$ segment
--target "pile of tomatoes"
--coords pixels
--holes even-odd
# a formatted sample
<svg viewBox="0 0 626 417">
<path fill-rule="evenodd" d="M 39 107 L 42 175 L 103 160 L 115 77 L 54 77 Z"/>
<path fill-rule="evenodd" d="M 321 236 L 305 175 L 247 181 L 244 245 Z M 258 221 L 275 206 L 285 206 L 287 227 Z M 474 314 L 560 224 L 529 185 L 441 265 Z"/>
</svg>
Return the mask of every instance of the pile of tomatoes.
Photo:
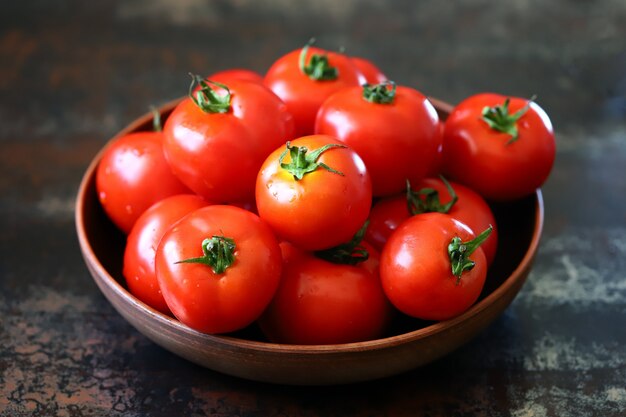
<svg viewBox="0 0 626 417">
<path fill-rule="evenodd" d="M 97 170 L 96 183 L 99 200 L 113 223 L 127 235 L 123 271 L 129 290 L 144 303 L 201 332 L 216 334 L 233 332 L 256 323 L 270 341 L 299 344 L 331 344 L 371 340 L 385 335 L 394 315 L 402 314 L 424 320 L 446 320 L 463 313 L 478 299 L 497 249 L 498 234 L 494 216 L 487 202 L 515 200 L 533 193 L 547 179 L 555 156 L 554 134 L 547 114 L 532 100 L 489 94 L 471 96 L 456 106 L 444 123 L 427 97 L 413 88 L 394 84 L 370 61 L 318 48 L 311 43 L 278 59 L 263 76 L 245 69 L 227 70 L 204 78 L 194 75 L 189 93 L 165 120 L 162 130 L 157 116 L 154 131 L 136 132 L 116 139 L 105 150 Z"/>
</svg>

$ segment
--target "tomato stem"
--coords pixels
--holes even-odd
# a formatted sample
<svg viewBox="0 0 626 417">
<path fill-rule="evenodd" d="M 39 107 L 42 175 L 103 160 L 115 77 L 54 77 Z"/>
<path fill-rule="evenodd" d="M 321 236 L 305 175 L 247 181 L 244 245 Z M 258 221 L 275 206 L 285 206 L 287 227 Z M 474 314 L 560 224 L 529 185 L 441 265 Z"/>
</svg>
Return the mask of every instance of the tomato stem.
<svg viewBox="0 0 626 417">
<path fill-rule="evenodd" d="M 369 252 L 364 247 L 360 245 L 365 235 L 369 223 L 368 219 L 364 224 L 349 242 L 344 243 L 332 248 L 327 249 L 315 252 L 316 256 L 327 261 L 338 264 L 356 265 L 357 264 L 366 261 L 369 257 Z"/>
<path fill-rule="evenodd" d="M 310 47 L 315 43 L 315 38 L 311 38 L 307 44 L 303 47 L 299 56 L 299 65 L 300 71 L 311 79 L 317 81 L 321 81 L 334 80 L 338 78 L 339 72 L 337 68 L 330 65 L 328 58 L 326 54 L 312 54 L 307 65 L 306 56 Z"/>
<path fill-rule="evenodd" d="M 491 129 L 510 135 L 511 137 L 506 144 L 509 145 L 517 140 L 519 134 L 517 126 L 517 122 L 528 110 L 531 104 L 536 98 L 536 96 L 532 96 L 528 101 L 526 105 L 513 114 L 509 114 L 509 108 L 510 98 L 506 98 L 503 104 L 493 107 L 485 106 L 482 111 L 482 115 L 481 119 L 487 123 Z"/>
<path fill-rule="evenodd" d="M 406 180 L 406 194 L 408 211 L 412 215 L 433 212 L 448 213 L 450 210 L 458 200 L 458 196 L 448 181 L 443 176 L 439 176 L 444 183 L 451 197 L 450 201 L 444 205 L 440 202 L 438 191 L 432 188 L 423 188 L 418 191 L 413 191 L 409 179 Z"/>
<path fill-rule="evenodd" d="M 203 256 L 199 257 L 186 259 L 175 263 L 198 263 L 211 267 L 214 273 L 221 274 L 234 263 L 235 259 L 234 253 L 236 246 L 233 239 L 227 237 L 214 235 L 210 238 L 203 239 L 202 248 Z"/>
<path fill-rule="evenodd" d="M 190 74 L 192 81 L 189 90 L 189 96 L 194 103 L 203 111 L 207 113 L 227 113 L 230 109 L 231 93 L 228 87 L 224 84 L 204 79 L 198 75 Z M 226 94 L 222 96 L 218 94 L 209 84 L 216 86 L 225 90 Z M 193 91 L 196 84 L 198 84 L 201 88 L 197 91 Z"/>
<path fill-rule="evenodd" d="M 475 264 L 469 257 L 489 236 L 494 228 L 491 225 L 475 238 L 467 242 L 462 242 L 461 238 L 457 236 L 451 240 L 448 246 L 448 252 L 451 265 L 452 273 L 457 279 L 456 284 L 458 285 L 460 281 L 462 273 L 470 270 L 474 268 Z"/>
<path fill-rule="evenodd" d="M 390 104 L 394 102 L 396 91 L 396 86 L 395 82 L 391 81 L 385 81 L 381 83 L 373 85 L 369 84 L 364 84 L 363 87 L 362 97 L 366 100 L 373 103 L 380 104 Z"/>
<path fill-rule="evenodd" d="M 280 166 L 292 174 L 295 180 L 302 180 L 305 175 L 314 171 L 321 167 L 322 168 L 330 172 L 343 176 L 343 173 L 330 167 L 324 163 L 318 161 L 321 154 L 332 148 L 346 148 L 346 146 L 341 144 L 328 144 L 310 152 L 306 147 L 291 146 L 289 140 L 286 144 L 286 150 L 280 155 L 279 160 Z M 287 163 L 283 163 L 283 160 L 288 152 L 290 153 L 291 162 Z"/>
<path fill-rule="evenodd" d="M 161 117 L 160 113 L 156 107 L 152 106 L 150 106 L 150 110 L 153 116 L 153 131 L 157 132 L 161 132 L 162 130 L 162 126 Z"/>
</svg>

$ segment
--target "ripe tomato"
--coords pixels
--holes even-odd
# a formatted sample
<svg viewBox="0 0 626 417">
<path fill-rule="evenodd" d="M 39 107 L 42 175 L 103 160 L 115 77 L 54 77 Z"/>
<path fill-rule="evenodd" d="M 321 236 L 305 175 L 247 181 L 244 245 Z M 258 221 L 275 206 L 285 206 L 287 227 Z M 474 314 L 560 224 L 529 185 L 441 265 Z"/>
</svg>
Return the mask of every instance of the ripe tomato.
<svg viewBox="0 0 626 417">
<path fill-rule="evenodd" d="M 443 168 L 445 175 L 472 188 L 488 199 L 504 201 L 520 198 L 530 194 L 543 184 L 550 172 L 555 158 L 555 141 L 552 125 L 546 114 L 535 102 L 520 98 L 507 98 L 501 95 L 484 93 L 470 97 L 462 101 L 452 112 L 445 123 L 443 153 Z"/>
<path fill-rule="evenodd" d="M 298 137 L 313 134 L 316 114 L 323 101 L 333 93 L 345 87 L 361 85 L 365 80 L 350 58 L 343 54 L 327 51 L 309 45 L 287 54 L 277 60 L 266 73 L 264 83 L 285 102 L 290 113 L 294 116 L 296 129 L 295 136 Z"/>
<path fill-rule="evenodd" d="M 155 268 L 155 259 L 156 249 L 165 231 L 178 220 L 195 210 L 210 204 L 199 196 L 192 194 L 181 194 L 166 198 L 156 203 L 146 210 L 137 220 L 128 236 L 124 254 L 123 269 L 123 274 L 130 292 L 146 304 L 166 314 L 170 313 L 162 294 L 157 280 Z"/>
<path fill-rule="evenodd" d="M 148 207 L 164 198 L 181 193 L 191 192 L 172 172 L 164 156 L 163 149 L 163 133 L 156 132 L 137 132 L 118 138 L 107 147 L 98 166 L 96 174 L 96 187 L 99 200 L 105 212 L 117 227 L 128 234 L 137 219 Z"/>
<path fill-rule="evenodd" d="M 193 191 L 211 201 L 222 202 L 251 201 L 254 197 L 254 185 L 257 172 L 266 156 L 277 147 L 293 136 L 293 118 L 278 97 L 262 85 L 248 81 L 232 80 L 228 87 L 221 84 L 213 88 L 208 83 L 196 78 L 202 89 L 182 101 L 174 110 L 165 123 L 164 132 L 164 151 L 175 175 Z"/>
<path fill-rule="evenodd" d="M 467 310 L 478 298 L 485 282 L 487 270 L 487 264 L 485 256 L 479 245 L 491 229 L 487 229 L 477 238 L 467 226 L 447 214 L 437 213 L 428 213 L 412 217 L 402 224 L 390 237 L 382 252 L 380 272 L 384 290 L 391 303 L 399 310 L 410 316 L 426 320 L 444 320 L 452 318 Z"/>
<path fill-rule="evenodd" d="M 362 160 L 353 150 L 340 144 L 332 137 L 321 135 L 315 135 L 299 138 L 276 150 L 266 159 L 258 175 L 256 187 L 256 201 L 259 214 L 281 238 L 291 242 L 304 249 L 317 250 L 329 248 L 350 240 L 366 221 L 371 204 L 371 184 L 369 175 Z"/>
<path fill-rule="evenodd" d="M 465 224 L 476 234 L 481 232 L 492 225 L 493 229 L 490 235 L 481 246 L 489 265 L 493 260 L 497 250 L 498 236 L 495 217 L 489 206 L 479 194 L 469 188 L 457 183 L 449 183 L 450 190 L 442 179 L 434 178 L 426 178 L 416 184 L 411 184 L 413 189 L 408 189 L 406 194 L 380 200 L 372 207 L 369 226 L 366 235 L 366 240 L 379 250 L 381 250 L 391 234 L 407 219 L 412 216 L 430 212 L 439 212 L 446 213 Z"/>
<path fill-rule="evenodd" d="M 388 326 L 393 310 L 382 289 L 378 272 L 379 262 L 379 255 L 372 247 L 364 246 L 369 253 L 369 258 L 363 262 L 353 265 L 331 263 L 299 249 L 286 242 L 280 244 L 283 255 L 283 271 L 279 288 L 272 302 L 259 320 L 260 328 L 271 341 L 282 343 L 301 344 L 326 344 L 347 343 L 374 339 L 382 336 Z"/>
<path fill-rule="evenodd" d="M 364 58 L 356 57 L 350 57 L 350 59 L 357 68 L 365 78 L 366 83 L 371 84 L 379 84 L 387 81 L 387 78 L 381 70 L 372 62 Z"/>
<path fill-rule="evenodd" d="M 235 68 L 221 71 L 214 73 L 207 77 L 207 81 L 208 80 L 228 85 L 231 81 L 236 80 L 244 80 L 254 82 L 259 84 L 263 84 L 263 77 L 259 74 L 251 70 L 245 69 Z"/>
<path fill-rule="evenodd" d="M 368 85 L 344 89 L 334 94 L 323 103 L 318 112 L 315 127 L 316 133 L 333 136 L 356 151 L 363 159 L 372 179 L 373 196 L 385 196 L 400 192 L 405 189 L 406 179 L 416 183 L 428 173 L 441 143 L 439 132 L 437 112 L 425 96 L 416 90 L 391 83 L 386 83 L 373 86 Z"/>
<path fill-rule="evenodd" d="M 270 302 L 279 284 L 282 259 L 278 243 L 269 227 L 256 215 L 238 207 L 216 205 L 201 208 L 187 215 L 168 230 L 162 238 L 156 253 L 156 269 L 158 281 L 167 304 L 172 312 L 181 322 L 198 331 L 211 334 L 231 332 L 245 327 L 257 319 Z"/>
</svg>

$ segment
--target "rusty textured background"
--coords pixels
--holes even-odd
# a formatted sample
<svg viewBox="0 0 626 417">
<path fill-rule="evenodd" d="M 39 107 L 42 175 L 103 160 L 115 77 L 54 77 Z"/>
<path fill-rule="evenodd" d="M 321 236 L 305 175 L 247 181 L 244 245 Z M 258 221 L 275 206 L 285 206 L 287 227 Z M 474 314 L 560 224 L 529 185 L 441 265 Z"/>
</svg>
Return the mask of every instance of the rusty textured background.
<svg viewBox="0 0 626 417">
<path fill-rule="evenodd" d="M 429 1 L 319 0 L 315 2 L 164 0 L 89 2 L 73 0 L 51 1 L 1 1 L 0 5 L 0 416 L 443 416 L 626 416 L 626 140 L 626 2 L 618 0 L 587 2 L 574 0 L 493 2 L 483 0 Z M 392 79 L 453 103 L 480 90 L 530 97 L 533 93 L 551 116 L 558 135 L 558 154 L 553 174 L 544 188 L 547 215 L 544 237 L 533 273 L 519 296 L 502 317 L 470 344 L 434 364 L 387 380 L 333 388 L 280 387 L 239 380 L 195 366 L 157 347 L 128 325 L 103 298 L 89 276 L 80 255 L 73 225 L 73 200 L 83 171 L 108 138 L 152 105 L 158 105 L 186 93 L 189 72 L 207 73 L 236 66 L 263 71 L 279 56 L 301 45 L 314 35 L 327 48 L 345 47 L 349 53 L 374 59 Z"/>
</svg>

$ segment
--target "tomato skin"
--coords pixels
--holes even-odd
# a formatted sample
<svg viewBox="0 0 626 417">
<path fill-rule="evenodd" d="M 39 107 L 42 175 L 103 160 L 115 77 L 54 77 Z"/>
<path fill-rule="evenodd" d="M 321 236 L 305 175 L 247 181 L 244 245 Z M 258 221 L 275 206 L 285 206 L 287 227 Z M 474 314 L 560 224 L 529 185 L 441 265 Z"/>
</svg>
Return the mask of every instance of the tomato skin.
<svg viewBox="0 0 626 417">
<path fill-rule="evenodd" d="M 282 242 L 280 246 L 283 254 L 283 271 L 279 288 L 271 304 L 259 320 L 260 327 L 266 336 L 272 341 L 280 343 L 301 344 L 330 344 L 355 342 L 380 338 L 387 328 L 394 310 L 383 292 L 378 273 L 379 255 L 373 248 L 365 245 L 370 255 L 369 259 L 354 266 L 330 263 L 301 250 L 286 242 Z"/>
<path fill-rule="evenodd" d="M 356 87 L 342 90 L 334 94 L 323 103 L 317 115 L 315 130 L 319 134 L 324 134 L 336 137 L 343 143 L 352 148 L 362 157 L 372 178 L 373 196 L 386 196 L 401 192 L 405 189 L 407 178 L 413 183 L 425 177 L 432 165 L 441 141 L 438 129 L 438 114 L 426 97 L 416 90 L 407 87 L 397 86 L 395 99 L 389 104 L 378 104 L 367 101 L 362 97 L 363 87 Z"/>
<path fill-rule="evenodd" d="M 290 52 L 274 62 L 265 75 L 264 84 L 268 87 L 285 102 L 289 111 L 294 117 L 296 130 L 295 137 L 314 134 L 315 117 L 320 106 L 325 99 L 335 92 L 346 87 L 357 86 L 365 82 L 365 79 L 350 59 L 346 55 L 310 46 L 306 54 L 306 62 L 308 62 L 313 54 L 321 55 L 325 54 L 328 58 L 330 65 L 338 69 L 338 78 L 334 80 L 315 81 L 311 79 L 299 69 L 299 64 L 301 49 Z"/>
<path fill-rule="evenodd" d="M 464 312 L 478 299 L 486 278 L 487 266 L 485 255 L 480 247 L 469 257 L 475 262 L 474 268 L 464 272 L 459 280 L 452 273 L 447 248 L 450 242 L 455 236 L 459 236 L 464 243 L 476 237 L 467 226 L 447 214 L 437 213 L 427 213 L 417 216 L 413 216 L 401 225 L 390 237 L 382 252 L 380 272 L 384 290 L 391 303 L 399 310 L 410 316 L 426 320 L 444 320 L 452 318 Z"/>
<path fill-rule="evenodd" d="M 157 278 L 166 302 L 175 317 L 188 326 L 201 332 L 212 334 L 232 332 L 246 327 L 258 318 L 271 300 L 279 284 L 282 261 L 281 253 L 276 239 L 269 227 L 257 216 L 243 209 L 232 206 L 214 205 L 201 208 L 184 217 L 166 232 L 157 248 L 156 259 Z M 204 239 L 215 235 L 232 238 L 236 246 L 234 263 L 221 274 L 216 274 L 210 266 L 196 263 L 176 263 L 183 260 L 202 256 L 201 245 Z"/>
<path fill-rule="evenodd" d="M 533 193 L 547 178 L 552 168 L 555 156 L 555 142 L 553 128 L 547 115 L 536 103 L 532 102 L 529 109 L 517 122 L 519 135 L 517 141 L 507 144 L 512 136 L 491 129 L 485 121 L 481 120 L 481 114 L 484 107 L 502 105 L 507 97 L 498 94 L 484 93 L 467 98 L 456 106 L 445 123 L 443 153 L 443 168 L 445 175 L 472 188 L 488 199 L 500 201 L 514 200 Z M 512 97 L 509 104 L 510 113 L 514 113 L 525 106 L 529 100 Z"/>
<path fill-rule="evenodd" d="M 96 187 L 99 200 L 105 212 L 108 216 L 119 229 L 128 234 L 137 219 L 148 207 L 164 198 L 181 193 L 191 192 L 172 172 L 164 156 L 162 145 L 164 136 L 159 132 L 136 132 L 115 139 L 105 150 L 99 163 L 96 174 Z"/>
<path fill-rule="evenodd" d="M 162 294 L 157 280 L 155 268 L 155 260 L 156 250 L 163 235 L 169 227 L 186 215 L 195 210 L 210 204 L 199 196 L 192 194 L 182 194 L 166 198 L 156 203 L 146 210 L 137 220 L 128 236 L 124 254 L 123 269 L 123 274 L 130 292 L 147 305 L 165 314 L 171 314 Z"/>
<path fill-rule="evenodd" d="M 261 84 L 263 83 L 263 77 L 258 73 L 254 71 L 246 69 L 240 68 L 233 68 L 214 73 L 208 76 L 207 79 L 212 81 L 217 82 L 228 85 L 234 80 L 244 80 Z"/>
<path fill-rule="evenodd" d="M 340 175 L 321 168 L 304 176 L 302 180 L 295 180 L 293 175 L 280 166 L 279 159 L 286 147 L 282 146 L 269 155 L 259 172 L 256 187 L 256 200 L 258 213 L 270 226 L 280 238 L 291 242 L 303 249 L 310 250 L 326 249 L 351 240 L 355 233 L 362 227 L 368 216 L 372 198 L 370 177 L 360 157 L 350 148 L 332 148 L 321 154 L 319 161 L 344 174 Z M 291 142 L 291 146 L 305 146 L 311 151 L 328 144 L 338 144 L 336 139 L 323 135 L 313 135 L 299 138 Z M 283 162 L 287 163 L 291 161 L 289 154 Z"/>
<path fill-rule="evenodd" d="M 489 266 L 495 257 L 498 243 L 498 234 L 495 216 L 487 203 L 479 194 L 467 187 L 457 183 L 449 182 L 457 195 L 458 199 L 447 214 L 468 226 L 475 234 L 479 234 L 491 225 L 493 229 L 491 233 L 481 246 Z M 365 239 L 380 251 L 392 233 L 406 220 L 411 216 L 407 206 L 407 195 L 403 194 L 380 200 L 373 206 L 370 215 L 370 220 Z M 416 184 L 412 184 L 412 189 L 416 191 L 426 188 L 431 188 L 437 191 L 442 205 L 447 204 L 451 199 L 450 193 L 442 180 L 438 178 L 426 178 Z"/>
<path fill-rule="evenodd" d="M 366 82 L 369 84 L 379 84 L 387 80 L 387 78 L 383 72 L 372 62 L 368 59 L 357 57 L 352 56 L 350 59 L 364 77 Z"/>
<path fill-rule="evenodd" d="M 164 127 L 164 152 L 174 174 L 193 191 L 211 201 L 224 202 L 251 201 L 254 197 L 254 185 L 257 172 L 266 156 L 278 146 L 293 137 L 293 119 L 279 98 L 262 85 L 248 81 L 232 80 L 228 86 L 232 95 L 230 110 L 226 113 L 207 113 L 202 110 L 189 98 L 184 99 L 174 110 L 167 120 Z"/>
</svg>

